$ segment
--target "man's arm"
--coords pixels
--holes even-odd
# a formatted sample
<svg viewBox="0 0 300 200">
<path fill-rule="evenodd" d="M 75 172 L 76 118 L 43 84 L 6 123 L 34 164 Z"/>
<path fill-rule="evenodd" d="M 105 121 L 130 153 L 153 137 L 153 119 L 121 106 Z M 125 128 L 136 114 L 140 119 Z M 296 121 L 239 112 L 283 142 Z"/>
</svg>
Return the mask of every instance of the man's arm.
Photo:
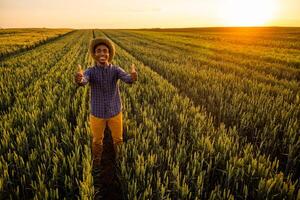
<svg viewBox="0 0 300 200">
<path fill-rule="evenodd" d="M 120 79 L 124 82 L 130 84 L 134 83 L 137 79 L 137 72 L 134 70 L 133 72 L 132 70 L 130 74 L 126 72 L 120 67 L 117 66 L 117 69 L 118 79 Z"/>
</svg>

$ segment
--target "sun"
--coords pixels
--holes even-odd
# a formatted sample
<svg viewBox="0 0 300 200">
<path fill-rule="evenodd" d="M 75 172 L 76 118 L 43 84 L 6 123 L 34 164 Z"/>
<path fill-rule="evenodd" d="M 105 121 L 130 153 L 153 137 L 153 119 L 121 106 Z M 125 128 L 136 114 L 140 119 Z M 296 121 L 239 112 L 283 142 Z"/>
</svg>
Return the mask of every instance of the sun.
<svg viewBox="0 0 300 200">
<path fill-rule="evenodd" d="M 276 4 L 276 0 L 227 0 L 225 4 L 226 5 L 223 5 L 220 11 L 221 16 L 226 26 L 255 26 L 266 25 L 267 22 L 274 17 L 274 13 L 277 5 Z"/>
</svg>

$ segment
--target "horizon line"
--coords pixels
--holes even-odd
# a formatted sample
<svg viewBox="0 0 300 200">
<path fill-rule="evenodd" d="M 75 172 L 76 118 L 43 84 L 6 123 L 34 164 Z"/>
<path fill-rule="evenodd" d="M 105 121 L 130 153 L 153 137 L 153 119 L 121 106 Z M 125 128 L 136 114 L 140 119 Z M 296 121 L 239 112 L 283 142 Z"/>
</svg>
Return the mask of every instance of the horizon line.
<svg viewBox="0 0 300 200">
<path fill-rule="evenodd" d="M 300 28 L 300 26 L 285 26 L 280 25 L 280 26 L 273 25 L 271 26 L 201 26 L 183 27 L 155 27 L 147 28 L 143 27 L 137 28 L 98 28 L 79 28 L 61 27 L 12 27 L 6 28 L 0 27 L 0 29 L 65 29 L 84 30 L 100 29 L 105 30 L 122 30 L 126 29 L 126 30 L 130 29 L 134 30 L 145 29 L 184 29 L 209 28 Z"/>
</svg>

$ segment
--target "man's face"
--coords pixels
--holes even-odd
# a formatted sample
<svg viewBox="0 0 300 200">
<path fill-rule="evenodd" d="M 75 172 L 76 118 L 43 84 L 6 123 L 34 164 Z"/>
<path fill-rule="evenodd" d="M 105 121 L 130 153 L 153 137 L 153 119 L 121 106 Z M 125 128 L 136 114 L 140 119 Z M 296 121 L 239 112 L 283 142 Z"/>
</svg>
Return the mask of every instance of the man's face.
<svg viewBox="0 0 300 200">
<path fill-rule="evenodd" d="M 102 44 L 98 45 L 97 45 L 95 49 L 95 56 L 97 60 L 100 64 L 106 64 L 108 63 L 109 55 L 109 50 L 107 46 Z"/>
</svg>

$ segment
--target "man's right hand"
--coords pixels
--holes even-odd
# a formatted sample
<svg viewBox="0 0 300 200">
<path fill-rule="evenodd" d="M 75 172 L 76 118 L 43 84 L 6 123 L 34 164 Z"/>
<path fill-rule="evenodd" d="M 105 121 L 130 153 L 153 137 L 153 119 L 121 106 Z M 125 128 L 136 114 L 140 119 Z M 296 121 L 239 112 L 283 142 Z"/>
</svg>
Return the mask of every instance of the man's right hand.
<svg viewBox="0 0 300 200">
<path fill-rule="evenodd" d="M 78 64 L 78 71 L 75 75 L 75 82 L 80 85 L 82 84 L 83 77 L 84 77 L 82 68 L 80 64 Z"/>
</svg>

